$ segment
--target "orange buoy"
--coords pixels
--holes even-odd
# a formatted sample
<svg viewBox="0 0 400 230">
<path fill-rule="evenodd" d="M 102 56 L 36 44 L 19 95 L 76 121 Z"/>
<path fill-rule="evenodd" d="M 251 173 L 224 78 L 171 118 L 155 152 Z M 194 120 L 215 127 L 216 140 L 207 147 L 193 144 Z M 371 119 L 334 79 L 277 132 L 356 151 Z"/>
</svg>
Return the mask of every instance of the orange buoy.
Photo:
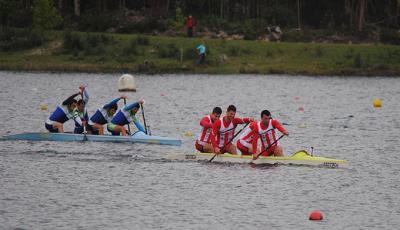
<svg viewBox="0 0 400 230">
<path fill-rule="evenodd" d="M 312 211 L 309 216 L 309 220 L 318 221 L 323 220 L 323 216 L 321 212 L 319 211 Z"/>
<path fill-rule="evenodd" d="M 304 107 L 300 106 L 298 109 L 299 112 L 304 112 Z"/>
</svg>

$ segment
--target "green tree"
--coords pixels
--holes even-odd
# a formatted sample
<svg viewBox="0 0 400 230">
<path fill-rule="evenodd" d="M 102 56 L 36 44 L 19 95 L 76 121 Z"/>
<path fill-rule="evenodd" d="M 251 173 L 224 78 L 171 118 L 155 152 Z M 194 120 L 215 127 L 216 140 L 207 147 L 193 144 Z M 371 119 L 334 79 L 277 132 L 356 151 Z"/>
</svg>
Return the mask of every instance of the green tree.
<svg viewBox="0 0 400 230">
<path fill-rule="evenodd" d="M 15 0 L 0 0 L 0 24 L 2 25 L 9 26 L 10 16 L 11 15 L 15 12 L 18 7 L 18 2 Z"/>
<path fill-rule="evenodd" d="M 52 0 L 35 0 L 34 2 L 33 13 L 33 25 L 34 29 L 45 30 L 53 29 L 61 24 L 63 19 L 62 18 L 57 10 L 54 6 Z"/>
<path fill-rule="evenodd" d="M 177 9 L 176 7 L 175 16 L 175 20 L 172 21 L 171 25 L 174 29 L 179 30 L 184 27 L 185 19 L 183 15 L 182 10 L 179 6 Z"/>
</svg>

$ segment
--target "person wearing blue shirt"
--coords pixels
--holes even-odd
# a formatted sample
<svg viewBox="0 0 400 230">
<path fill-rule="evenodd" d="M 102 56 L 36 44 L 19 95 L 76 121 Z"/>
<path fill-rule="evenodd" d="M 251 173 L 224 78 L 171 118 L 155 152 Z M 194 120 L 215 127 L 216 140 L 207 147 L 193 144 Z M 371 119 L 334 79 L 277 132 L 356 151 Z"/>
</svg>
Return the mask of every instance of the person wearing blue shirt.
<svg viewBox="0 0 400 230">
<path fill-rule="evenodd" d="M 117 98 L 110 102 L 102 106 L 101 108 L 97 109 L 95 113 L 90 117 L 88 124 L 88 130 L 93 134 L 98 134 L 103 135 L 104 133 L 104 129 L 103 125 L 107 124 L 112 121 L 111 120 L 118 109 L 118 104 L 117 104 L 120 99 L 125 99 L 128 97 L 124 96 L 120 96 L 122 97 Z"/>
<path fill-rule="evenodd" d="M 198 50 L 199 62 L 199 64 L 204 64 L 205 62 L 206 48 L 203 44 L 199 44 L 201 45 L 198 45 L 196 49 Z"/>
<path fill-rule="evenodd" d="M 75 110 L 76 113 L 79 118 L 74 120 L 75 122 L 75 126 L 74 133 L 81 134 L 87 129 L 87 123 L 89 119 L 87 109 L 87 107 L 86 107 L 89 100 L 89 96 L 87 90 L 86 91 L 86 86 L 82 85 L 79 87 L 81 91 L 81 96 L 82 98 L 78 100 L 77 104 L 77 108 Z"/>
<path fill-rule="evenodd" d="M 65 100 L 63 101 L 62 105 L 59 105 L 46 121 L 45 123 L 45 127 L 49 132 L 56 133 L 63 133 L 64 131 L 63 124 L 67 121 L 71 119 L 77 121 L 78 118 L 75 109 L 77 106 L 77 100 L 74 98 L 79 95 L 81 92 L 77 92 L 79 93 L 74 94 Z"/>
<path fill-rule="evenodd" d="M 127 132 L 127 131 L 124 126 L 131 124 L 129 123 L 134 123 L 138 130 L 142 132 L 145 132 L 145 130 L 138 120 L 135 116 L 138 111 L 140 107 L 140 105 L 144 103 L 143 99 L 129 105 L 125 105 L 122 109 L 118 110 L 118 111 L 111 121 L 107 126 L 108 131 L 112 133 L 112 135 L 119 135 L 126 136 Z"/>
</svg>

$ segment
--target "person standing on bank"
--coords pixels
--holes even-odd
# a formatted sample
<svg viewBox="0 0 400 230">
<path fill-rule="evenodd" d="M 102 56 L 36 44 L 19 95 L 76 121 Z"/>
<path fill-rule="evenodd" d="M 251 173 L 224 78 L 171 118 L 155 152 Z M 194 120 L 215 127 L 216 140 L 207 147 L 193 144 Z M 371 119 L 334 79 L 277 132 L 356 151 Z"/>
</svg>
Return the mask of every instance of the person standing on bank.
<svg viewBox="0 0 400 230">
<path fill-rule="evenodd" d="M 198 63 L 200 64 L 204 64 L 205 62 L 206 49 L 205 45 L 201 44 L 199 45 L 198 45 L 196 49 L 197 49 L 198 53 L 198 58 L 199 56 Z"/>
<path fill-rule="evenodd" d="M 193 37 L 194 25 L 195 27 L 195 22 L 192 16 L 193 15 L 189 15 L 186 20 L 187 34 L 188 37 Z"/>
</svg>

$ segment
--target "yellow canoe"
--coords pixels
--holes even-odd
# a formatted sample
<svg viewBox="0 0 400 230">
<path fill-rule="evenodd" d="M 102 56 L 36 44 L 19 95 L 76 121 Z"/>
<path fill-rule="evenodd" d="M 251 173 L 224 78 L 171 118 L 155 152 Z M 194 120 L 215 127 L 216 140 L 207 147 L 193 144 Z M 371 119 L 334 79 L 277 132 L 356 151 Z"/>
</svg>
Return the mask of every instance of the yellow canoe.
<svg viewBox="0 0 400 230">
<path fill-rule="evenodd" d="M 337 159 L 310 155 L 306 150 L 302 150 L 295 153 L 290 156 L 278 157 L 273 156 L 267 157 L 260 157 L 256 160 L 252 160 L 252 156 L 242 155 L 234 155 L 227 153 L 221 155 L 217 155 L 212 162 L 227 163 L 244 163 L 260 165 L 268 164 L 297 165 L 314 166 L 318 167 L 337 168 L 348 168 L 348 160 L 343 160 Z M 170 160 L 195 161 L 208 161 L 215 155 L 212 153 L 200 153 L 188 154 L 179 153 L 175 154 L 169 154 L 166 158 Z"/>
</svg>

